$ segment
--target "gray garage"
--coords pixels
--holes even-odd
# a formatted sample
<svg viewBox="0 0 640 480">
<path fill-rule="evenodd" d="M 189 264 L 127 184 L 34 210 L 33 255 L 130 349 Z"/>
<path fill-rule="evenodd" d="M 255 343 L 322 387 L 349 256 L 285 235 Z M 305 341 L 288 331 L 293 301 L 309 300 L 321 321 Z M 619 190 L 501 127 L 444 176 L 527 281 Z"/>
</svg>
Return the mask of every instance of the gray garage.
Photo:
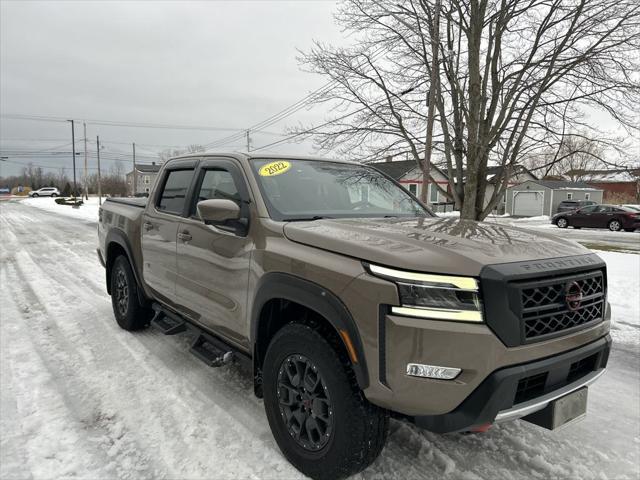
<svg viewBox="0 0 640 480">
<path fill-rule="evenodd" d="M 589 200 L 602 204 L 603 190 L 592 187 L 585 183 L 579 182 L 548 180 L 529 180 L 520 184 L 509 187 L 506 194 L 506 212 L 515 216 L 530 216 L 553 215 L 557 210 L 558 204 L 564 200 Z"/>
</svg>

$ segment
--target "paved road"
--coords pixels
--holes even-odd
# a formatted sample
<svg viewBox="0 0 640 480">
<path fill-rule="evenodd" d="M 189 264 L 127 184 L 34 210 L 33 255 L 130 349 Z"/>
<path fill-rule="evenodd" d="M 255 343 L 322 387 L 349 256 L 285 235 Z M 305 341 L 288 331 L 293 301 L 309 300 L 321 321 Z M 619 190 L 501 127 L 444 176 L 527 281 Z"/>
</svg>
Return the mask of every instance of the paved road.
<svg viewBox="0 0 640 480">
<path fill-rule="evenodd" d="M 0 203 L 0 479 L 77 477 L 96 479 L 125 478 L 290 479 L 302 477 L 282 457 L 270 433 L 261 402 L 252 396 L 251 376 L 234 366 L 211 370 L 188 353 L 188 336 L 165 337 L 152 330 L 133 334 L 117 329 L 104 287 L 104 273 L 95 256 L 95 224 L 60 216 L 11 201 Z M 359 478 L 490 479 L 566 478 L 585 479 L 637 479 L 640 475 L 640 357 L 636 346 L 616 344 L 607 374 L 590 389 L 589 415 L 585 421 L 558 432 L 549 432 L 523 422 L 497 426 L 482 435 L 436 435 L 393 420 L 390 439 L 380 458 Z"/>
</svg>

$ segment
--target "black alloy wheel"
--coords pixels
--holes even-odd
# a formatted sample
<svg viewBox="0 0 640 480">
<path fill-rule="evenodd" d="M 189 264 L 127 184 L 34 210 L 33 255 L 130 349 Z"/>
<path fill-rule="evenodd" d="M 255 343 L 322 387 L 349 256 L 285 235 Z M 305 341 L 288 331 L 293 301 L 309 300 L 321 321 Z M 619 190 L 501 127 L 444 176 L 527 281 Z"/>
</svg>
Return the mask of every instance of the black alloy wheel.
<svg viewBox="0 0 640 480">
<path fill-rule="evenodd" d="M 289 434 L 298 445 L 309 451 L 317 451 L 323 448 L 329 441 L 333 430 L 333 409 L 330 396 L 326 385 L 316 365 L 303 355 L 295 354 L 286 358 L 282 363 L 278 373 L 277 386 L 280 412 Z"/>
<path fill-rule="evenodd" d="M 115 302 L 118 313 L 123 316 L 127 314 L 129 299 L 129 287 L 126 273 L 122 267 L 119 265 L 114 273 L 115 277 L 115 291 L 112 293 L 115 297 Z"/>
<path fill-rule="evenodd" d="M 114 315 L 119 326 L 124 329 L 130 331 L 140 330 L 148 325 L 152 315 L 153 311 L 140 303 L 137 284 L 128 259 L 124 255 L 120 255 L 114 260 L 110 273 L 110 289 L 112 304 Z"/>
</svg>

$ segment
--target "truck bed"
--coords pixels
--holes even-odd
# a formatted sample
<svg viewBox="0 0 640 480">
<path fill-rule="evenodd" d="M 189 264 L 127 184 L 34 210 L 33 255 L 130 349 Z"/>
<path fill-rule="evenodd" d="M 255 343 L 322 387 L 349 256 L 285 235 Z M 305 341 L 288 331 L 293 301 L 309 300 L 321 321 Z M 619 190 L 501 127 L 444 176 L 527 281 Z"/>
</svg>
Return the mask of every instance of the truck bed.
<svg viewBox="0 0 640 480">
<path fill-rule="evenodd" d="M 144 209 L 146 206 L 148 199 L 147 197 L 139 197 L 133 198 L 131 197 L 127 198 L 119 197 L 114 198 L 109 198 L 105 201 L 108 202 L 117 203 L 136 207 Z"/>
</svg>

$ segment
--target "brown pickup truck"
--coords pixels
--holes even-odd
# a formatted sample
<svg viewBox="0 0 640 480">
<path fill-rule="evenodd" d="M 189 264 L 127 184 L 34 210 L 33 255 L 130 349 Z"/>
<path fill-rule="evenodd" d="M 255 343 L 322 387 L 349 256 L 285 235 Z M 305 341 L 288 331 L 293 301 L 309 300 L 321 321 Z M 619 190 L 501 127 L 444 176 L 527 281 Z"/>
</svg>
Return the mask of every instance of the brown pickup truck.
<svg viewBox="0 0 640 480">
<path fill-rule="evenodd" d="M 148 199 L 109 199 L 99 211 L 99 252 L 118 325 L 129 331 L 152 325 L 166 334 L 193 332 L 192 352 L 213 367 L 233 361 L 246 362 L 253 373 L 256 395 L 263 398 L 269 425 L 282 452 L 295 467 L 313 478 L 342 478 L 366 468 L 383 449 L 391 415 L 435 432 L 485 431 L 492 423 L 521 418 L 551 429 L 582 417 L 586 413 L 587 386 L 604 372 L 610 348 L 606 266 L 599 257 L 575 243 L 545 234 L 493 224 L 438 217 L 403 187 L 371 166 L 312 158 L 235 154 L 204 154 L 173 159 L 164 164 Z"/>
</svg>

